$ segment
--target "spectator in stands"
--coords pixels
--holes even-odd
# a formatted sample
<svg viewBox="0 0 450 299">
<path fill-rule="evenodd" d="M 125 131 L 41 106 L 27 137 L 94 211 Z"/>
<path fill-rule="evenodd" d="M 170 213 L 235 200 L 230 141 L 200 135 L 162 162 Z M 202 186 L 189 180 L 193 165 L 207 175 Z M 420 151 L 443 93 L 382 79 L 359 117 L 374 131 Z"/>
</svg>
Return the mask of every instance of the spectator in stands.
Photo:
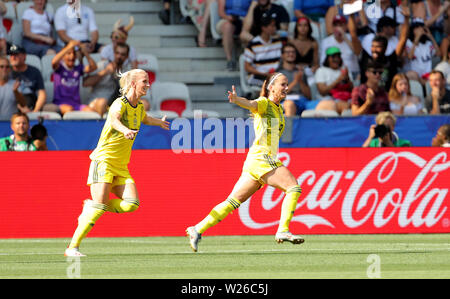
<svg viewBox="0 0 450 299">
<path fill-rule="evenodd" d="M 99 34 L 95 18 L 94 11 L 90 8 L 81 4 L 80 1 L 72 1 L 73 5 L 66 4 L 58 8 L 55 14 L 54 24 L 58 35 L 58 46 L 63 47 L 72 40 L 79 40 L 82 44 L 86 44 L 86 48 L 89 53 L 97 53 L 102 45 L 98 43 Z M 77 7 L 73 7 L 74 4 Z"/>
<path fill-rule="evenodd" d="M 391 87 L 388 94 L 390 105 L 390 110 L 396 115 L 415 115 L 422 114 L 422 109 L 424 108 L 419 98 L 411 94 L 409 79 L 404 73 L 399 73 L 394 76 Z"/>
<path fill-rule="evenodd" d="M 242 29 L 242 25 L 243 19 L 247 14 L 252 0 L 235 1 L 231 0 L 218 0 L 218 13 L 221 18 L 216 25 L 216 29 L 218 33 L 222 36 L 222 43 L 226 57 L 227 61 L 226 69 L 229 71 L 236 71 L 236 60 L 233 54 L 234 48 L 235 48 L 234 37 L 239 35 Z"/>
<path fill-rule="evenodd" d="M 9 50 L 10 54 L 9 61 L 12 68 L 12 79 L 20 81 L 19 91 L 24 97 L 26 100 L 26 106 L 18 106 L 19 110 L 25 113 L 33 111 L 34 112 L 41 111 L 46 101 L 46 95 L 43 78 L 40 70 L 33 66 L 26 64 L 26 53 L 24 48 L 16 45 L 12 45 Z"/>
<path fill-rule="evenodd" d="M 436 65 L 434 69 L 440 71 L 444 74 L 444 76 L 446 79 L 446 88 L 450 90 L 450 43 L 448 43 L 447 42 L 445 51 L 441 51 L 442 57 L 442 61 L 438 64 Z M 445 39 L 449 41 L 449 38 Z"/>
<path fill-rule="evenodd" d="M 341 50 L 337 47 L 331 47 L 326 50 L 326 57 L 323 65 L 315 72 L 315 82 L 319 93 L 322 99 L 315 109 L 326 110 L 334 110 L 339 113 L 341 113 L 345 110 L 350 108 L 349 100 L 351 99 L 351 94 L 353 85 L 349 77 L 348 69 L 343 65 L 343 61 L 341 57 Z"/>
<path fill-rule="evenodd" d="M 435 147 L 450 147 L 450 124 L 443 124 L 437 131 L 435 136 L 432 140 L 432 141 L 431 145 Z"/>
<path fill-rule="evenodd" d="M 377 36 L 382 36 L 386 38 L 388 42 L 385 54 L 387 56 L 391 55 L 395 51 L 397 46 L 399 42 L 399 39 L 396 34 L 396 29 L 398 24 L 390 17 L 384 16 L 378 20 L 378 22 L 376 26 L 377 30 L 376 34 L 374 33 L 370 33 L 364 36 L 361 41 L 361 45 L 364 50 L 370 55 L 372 54 L 371 49 L 373 39 Z"/>
<path fill-rule="evenodd" d="M 390 56 L 385 54 L 388 46 L 388 40 L 384 36 L 376 35 L 373 39 L 371 45 L 371 55 L 363 49 L 362 52 L 360 61 L 361 79 L 361 83 L 365 83 L 367 79 L 365 75 L 368 68 L 367 66 L 370 61 L 377 61 L 377 63 L 382 64 L 383 73 L 381 77 L 381 81 L 386 91 L 390 89 L 392 79 L 397 72 L 400 65 L 399 58 L 402 57 L 405 44 L 408 37 L 409 27 L 409 8 L 402 6 L 401 11 L 404 17 L 404 22 L 401 27 L 401 31 L 398 44 Z"/>
<path fill-rule="evenodd" d="M 361 51 L 361 44 L 357 41 L 358 38 L 353 14 L 349 19 L 348 28 L 347 27 L 347 19 L 339 14 L 334 17 L 332 24 L 333 26 L 333 34 L 325 38 L 321 42 L 321 47 L 320 62 L 323 63 L 326 57 L 326 50 L 331 47 L 336 47 L 340 49 L 342 59 L 344 64 L 348 69 L 352 80 L 359 79 L 359 70 L 358 56 Z"/>
<path fill-rule="evenodd" d="M 8 59 L 5 57 L 0 57 L 0 119 L 10 119 L 11 116 L 18 111 L 17 105 L 24 106 L 26 105 L 26 101 L 22 94 L 19 91 L 20 81 L 14 80 L 10 77 L 10 65 Z"/>
<path fill-rule="evenodd" d="M 396 123 L 396 117 L 391 112 L 387 111 L 378 113 L 375 119 L 376 125 L 371 125 L 369 132 L 369 136 L 363 144 L 362 147 L 407 147 L 411 146 L 411 141 L 399 138 L 397 133 L 394 130 Z"/>
<path fill-rule="evenodd" d="M 450 14 L 450 1 L 432 0 L 422 0 L 420 1 L 414 1 L 412 4 L 412 14 L 414 18 L 419 18 L 425 22 L 425 26 L 429 28 L 434 38 L 439 45 L 448 32 L 445 32 L 445 24 Z"/>
<path fill-rule="evenodd" d="M 282 42 L 280 38 L 274 36 L 276 32 L 276 21 L 269 16 L 261 18 L 261 33 L 254 38 L 252 40 L 244 50 L 245 62 L 245 70 L 249 75 L 248 81 L 249 85 L 261 86 L 265 79 L 279 67 L 281 56 Z"/>
<path fill-rule="evenodd" d="M 108 106 L 110 106 L 114 100 L 120 96 L 120 90 L 118 74 L 127 72 L 132 69 L 132 67 L 128 59 L 128 55 L 130 47 L 124 43 L 118 43 L 115 47 L 114 60 L 110 61 L 102 60 L 97 64 L 97 72 L 84 78 L 83 83 L 83 87 L 92 87 L 91 100 L 89 106 L 102 115 L 106 112 Z M 146 111 L 150 110 L 150 105 L 148 101 L 144 99 L 141 99 L 144 105 Z"/>
<path fill-rule="evenodd" d="M 319 22 L 320 19 L 325 17 L 327 11 L 330 7 L 334 5 L 334 0 L 318 0 L 314 1 L 302 0 L 294 0 L 294 14 L 297 19 L 302 18 L 300 17 L 305 17 L 315 22 Z"/>
<path fill-rule="evenodd" d="M 389 0 L 380 0 L 378 1 L 371 1 L 365 2 L 364 7 L 364 12 L 367 18 L 368 25 L 372 33 L 377 32 L 377 26 L 379 19 L 385 16 L 393 19 L 396 24 L 400 24 L 404 23 L 405 19 L 410 17 L 408 16 L 406 17 L 403 11 L 405 7 L 409 10 L 407 0 L 401 0 L 401 7 L 398 7 L 396 2 Z"/>
<path fill-rule="evenodd" d="M 7 32 L 3 24 L 3 17 L 6 13 L 7 12 L 7 8 L 3 1 L 0 1 L 0 56 L 5 56 L 7 52 L 7 41 L 6 43 Z"/>
<path fill-rule="evenodd" d="M 122 43 L 122 44 L 127 42 L 128 34 L 132 28 L 134 24 L 134 19 L 131 15 L 128 25 L 124 26 L 120 26 L 121 20 L 119 19 L 114 25 L 113 30 L 111 34 L 111 39 L 112 43 L 105 46 L 101 48 L 100 54 L 101 58 L 110 62 L 115 60 L 115 54 L 114 50 L 118 43 Z M 138 60 L 136 50 L 130 46 L 129 49 L 129 54 L 126 62 L 124 63 L 126 64 L 130 63 L 133 69 L 138 67 Z"/>
<path fill-rule="evenodd" d="M 43 140 L 34 139 L 30 136 L 28 132 L 30 127 L 28 117 L 25 113 L 17 112 L 12 115 L 10 120 L 11 124 L 12 135 L 0 139 L 0 151 L 29 151 L 46 150 L 47 148 L 44 136 Z"/>
<path fill-rule="evenodd" d="M 344 15 L 343 9 L 343 5 L 347 3 L 351 3 L 355 1 L 351 0 L 342 0 L 341 3 L 330 7 L 327 11 L 325 18 L 326 30 L 326 35 L 333 35 L 334 31 L 333 21 L 336 16 L 342 16 L 348 20 L 350 16 L 353 16 L 357 33 L 358 36 L 368 34 L 368 28 L 367 24 L 368 24 L 367 18 L 364 13 L 364 10 L 362 10 L 357 13 L 350 15 Z"/>
<path fill-rule="evenodd" d="M 169 25 L 170 23 L 170 16 L 171 4 L 171 0 L 163 0 L 163 8 L 158 14 L 159 17 L 161 21 L 164 25 Z"/>
<path fill-rule="evenodd" d="M 289 14 L 283 6 L 275 3 L 271 3 L 271 0 L 254 0 L 251 4 L 247 14 L 243 22 L 243 27 L 240 36 L 241 41 L 245 44 L 249 43 L 254 37 L 260 34 L 260 20 L 265 16 L 270 16 L 276 20 L 276 27 L 280 35 L 287 37 L 288 33 L 288 28 L 290 20 Z"/>
<path fill-rule="evenodd" d="M 311 101 L 311 91 L 307 81 L 307 76 L 305 75 L 302 67 L 296 64 L 296 58 L 297 52 L 295 46 L 287 42 L 282 49 L 282 54 L 281 63 L 279 67 L 276 71 L 285 75 L 288 80 L 289 85 L 288 88 L 288 94 L 283 103 L 286 117 L 290 117 L 301 114 L 304 110 L 310 109 L 314 109 L 319 101 Z"/>
<path fill-rule="evenodd" d="M 208 30 L 210 20 L 211 12 L 210 7 L 211 3 L 215 2 L 217 0 L 208 0 L 204 1 L 200 0 L 196 0 L 191 2 L 197 4 L 197 9 L 195 10 L 197 15 L 193 18 L 197 20 L 196 21 L 199 32 L 196 38 L 196 42 L 198 47 L 203 47 L 201 48 L 207 47 L 206 41 L 206 37 Z"/>
<path fill-rule="evenodd" d="M 431 89 L 431 94 L 427 96 L 425 103 L 427 109 L 430 114 L 450 114 L 450 90 L 446 89 L 445 79 L 443 73 L 439 71 L 433 70 L 429 76 L 429 82 Z"/>
<path fill-rule="evenodd" d="M 53 26 L 53 15 L 46 10 L 46 0 L 33 0 L 33 6 L 25 10 L 22 17 L 23 35 L 22 44 L 28 54 L 32 54 L 41 57 L 48 54 L 55 54 L 58 50 L 56 43 L 52 36 Z"/>
<path fill-rule="evenodd" d="M 376 114 L 383 111 L 390 111 L 389 101 L 388 96 L 383 87 L 381 79 L 383 71 L 384 73 L 383 65 L 376 61 L 372 61 L 367 64 L 365 74 L 367 78 L 366 82 L 354 88 L 351 97 L 351 103 L 352 115 L 355 116 L 366 114 Z"/>
<path fill-rule="evenodd" d="M 56 54 L 52 61 L 54 89 L 54 95 L 53 104 L 57 104 L 62 115 L 72 110 L 89 111 L 94 111 L 94 109 L 81 103 L 80 92 L 80 83 L 83 75 L 90 73 L 96 70 L 97 67 L 95 62 L 89 55 L 88 45 L 82 43 L 76 40 L 71 40 L 61 51 Z M 86 66 L 83 65 L 83 56 L 86 57 L 89 64 Z M 77 56 L 81 57 L 78 64 L 76 64 Z M 80 51 L 80 56 L 76 53 Z"/>
<path fill-rule="evenodd" d="M 426 79 L 431 71 L 432 69 L 432 60 L 434 56 L 441 56 L 439 47 L 429 29 L 420 21 L 416 21 L 411 24 L 409 38 L 406 43 L 405 51 L 407 55 L 407 60 L 404 68 L 407 72 L 407 76 L 411 79 L 418 81 L 424 86 L 426 83 Z"/>
<path fill-rule="evenodd" d="M 309 19 L 304 17 L 300 17 L 297 21 L 295 26 L 294 33 L 294 38 L 288 40 L 296 47 L 297 53 L 297 63 L 304 67 L 308 67 L 310 69 L 310 73 L 314 73 L 319 67 L 319 46 L 318 42 L 312 36 L 312 29 L 311 24 Z"/>
</svg>

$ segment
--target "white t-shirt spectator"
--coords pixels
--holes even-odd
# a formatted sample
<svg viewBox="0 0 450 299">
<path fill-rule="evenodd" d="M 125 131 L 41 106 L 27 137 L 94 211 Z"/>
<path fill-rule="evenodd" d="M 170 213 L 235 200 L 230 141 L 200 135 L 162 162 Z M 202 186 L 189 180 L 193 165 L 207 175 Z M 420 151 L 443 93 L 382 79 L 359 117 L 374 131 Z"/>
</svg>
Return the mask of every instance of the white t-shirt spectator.
<svg viewBox="0 0 450 299">
<path fill-rule="evenodd" d="M 401 9 L 398 5 L 395 9 L 395 13 L 396 17 L 394 17 L 394 8 L 390 7 L 389 7 L 383 12 L 377 0 L 371 4 L 365 4 L 364 9 L 364 11 L 367 17 L 368 21 L 368 25 L 370 29 L 374 32 L 376 32 L 376 26 L 378 22 L 378 20 L 384 16 L 390 17 L 390 18 L 394 19 L 397 23 L 398 24 L 403 24 L 405 20 L 403 14 L 401 13 Z"/>
<path fill-rule="evenodd" d="M 102 49 L 100 53 L 101 58 L 109 61 L 113 61 L 114 59 L 114 52 L 113 45 L 111 44 L 109 44 L 102 48 Z M 137 55 L 135 50 L 133 47 L 129 46 L 129 54 L 127 59 L 125 60 L 124 65 L 132 62 L 137 60 Z"/>
<path fill-rule="evenodd" d="M 53 20 L 53 15 L 46 11 L 45 10 L 43 14 L 38 14 L 34 9 L 30 8 L 26 9 L 22 17 L 22 19 L 26 20 L 30 22 L 30 29 L 32 33 L 46 36 L 50 36 L 51 34 L 52 26 L 51 24 Z"/>
<path fill-rule="evenodd" d="M 436 52 L 436 50 L 433 45 L 431 41 L 427 40 L 424 44 L 420 43 L 416 46 L 413 59 L 410 60 L 408 59 L 403 70 L 407 71 L 411 70 L 417 72 L 421 76 L 431 72 L 432 68 L 432 59 Z M 409 53 L 413 47 L 413 43 L 411 40 L 407 40 L 405 48 L 406 52 Z"/>
<path fill-rule="evenodd" d="M 324 66 L 320 66 L 315 73 L 315 83 L 324 83 L 328 85 L 329 84 L 337 80 L 338 78 L 341 74 L 341 69 L 335 69 L 337 70 Z M 322 96 L 319 92 L 320 100 L 331 97 L 331 95 L 328 95 Z"/>
<path fill-rule="evenodd" d="M 82 24 L 78 23 L 78 19 L 75 14 L 68 4 L 65 4 L 57 9 L 55 16 L 55 28 L 57 31 L 61 30 L 65 30 L 67 35 L 72 39 L 76 40 L 85 41 L 90 40 L 90 33 L 98 30 L 95 18 L 95 15 L 93 10 L 87 6 L 81 5 L 79 17 L 80 16 L 81 23 Z M 58 38 L 58 44 L 64 47 L 64 42 Z"/>
<path fill-rule="evenodd" d="M 372 42 L 375 36 L 375 34 L 372 33 L 365 35 L 362 40 L 361 43 L 362 48 L 371 56 L 372 54 L 371 50 Z M 388 43 L 387 48 L 384 55 L 388 56 L 392 54 L 396 49 L 399 40 L 397 36 L 392 36 L 392 37 L 388 39 Z"/>
<path fill-rule="evenodd" d="M 336 40 L 333 34 L 323 39 L 320 45 L 320 64 L 322 65 L 325 60 L 326 56 L 326 49 L 333 46 L 338 47 L 341 51 L 341 57 L 345 66 L 347 66 L 348 70 L 353 73 L 359 73 L 360 69 L 359 67 L 358 58 L 352 50 L 348 43 L 343 40 L 340 44 Z M 348 32 L 346 35 L 347 39 L 351 41 L 351 36 Z"/>
</svg>

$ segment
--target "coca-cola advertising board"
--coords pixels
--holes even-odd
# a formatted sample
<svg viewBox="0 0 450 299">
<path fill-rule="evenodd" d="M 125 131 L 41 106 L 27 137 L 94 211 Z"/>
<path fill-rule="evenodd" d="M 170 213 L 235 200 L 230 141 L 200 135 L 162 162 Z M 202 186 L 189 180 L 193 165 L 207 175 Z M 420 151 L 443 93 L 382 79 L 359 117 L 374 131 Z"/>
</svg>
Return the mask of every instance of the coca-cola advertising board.
<svg viewBox="0 0 450 299">
<path fill-rule="evenodd" d="M 297 179 L 303 190 L 290 226 L 291 231 L 302 234 L 430 233 L 450 232 L 450 150 L 442 148 L 336 148 L 282 149 L 278 156 Z M 182 236 L 187 226 L 195 224 L 204 218 L 215 205 L 226 199 L 240 175 L 246 153 L 175 153 L 170 150 L 134 150 L 129 167 L 136 182 L 141 203 L 140 208 L 135 212 L 127 214 L 106 213 L 98 221 L 88 236 L 97 237 L 146 236 Z M 89 151 L 60 151 L 62 152 L 0 153 L 1 172 L 0 177 L 3 188 L 0 223 L 0 238 L 55 237 L 70 237 L 74 231 L 83 200 L 90 197 L 89 188 L 86 183 L 89 166 Z M 259 235 L 274 234 L 278 224 L 284 193 L 266 185 L 258 191 L 236 211 L 219 224 L 207 231 L 204 235 Z"/>
</svg>

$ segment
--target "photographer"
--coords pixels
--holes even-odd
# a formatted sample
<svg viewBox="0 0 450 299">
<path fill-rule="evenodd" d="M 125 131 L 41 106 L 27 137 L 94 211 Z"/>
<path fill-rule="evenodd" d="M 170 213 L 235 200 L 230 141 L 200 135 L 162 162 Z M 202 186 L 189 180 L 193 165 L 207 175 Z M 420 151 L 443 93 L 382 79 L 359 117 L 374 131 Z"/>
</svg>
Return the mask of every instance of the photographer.
<svg viewBox="0 0 450 299">
<path fill-rule="evenodd" d="M 390 112 L 380 112 L 376 117 L 375 121 L 377 125 L 371 125 L 369 132 L 369 136 L 363 144 L 362 147 L 404 147 L 411 146 L 411 142 L 407 140 L 399 138 L 397 134 L 394 130 L 396 122 L 396 117 Z"/>
<path fill-rule="evenodd" d="M 4 138 L 0 138 L 0 151 L 27 151 L 48 150 L 46 143 L 47 131 L 44 126 L 40 123 L 33 126 L 31 130 L 31 137 L 28 133 L 29 127 L 29 119 L 27 115 L 21 112 L 18 112 L 13 114 L 11 118 L 11 129 L 13 132 L 13 134 Z"/>
</svg>

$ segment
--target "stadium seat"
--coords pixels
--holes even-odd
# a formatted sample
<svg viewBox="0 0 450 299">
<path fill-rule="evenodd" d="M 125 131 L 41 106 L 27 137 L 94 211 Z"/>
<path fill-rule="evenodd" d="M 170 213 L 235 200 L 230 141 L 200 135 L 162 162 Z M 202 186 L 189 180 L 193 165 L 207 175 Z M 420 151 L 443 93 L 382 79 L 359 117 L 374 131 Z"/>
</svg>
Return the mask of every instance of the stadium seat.
<svg viewBox="0 0 450 299">
<path fill-rule="evenodd" d="M 51 81 L 51 76 L 53 72 L 52 66 L 51 63 L 52 60 L 55 55 L 53 54 L 49 55 L 46 55 L 41 58 L 42 72 L 42 74 L 44 81 Z"/>
<path fill-rule="evenodd" d="M 307 118 L 318 117 L 339 117 L 339 115 L 336 111 L 328 110 L 322 110 L 308 109 L 310 110 L 305 110 L 302 112 L 301 117 Z"/>
<path fill-rule="evenodd" d="M 146 114 L 152 117 L 161 119 L 164 115 L 166 115 L 168 119 L 174 119 L 178 117 L 179 117 L 178 113 L 171 111 L 153 110 L 145 112 L 148 113 Z"/>
<path fill-rule="evenodd" d="M 273 3 L 280 5 L 281 5 L 285 8 L 289 15 L 291 21 L 295 19 L 294 10 L 294 0 L 275 0 Z"/>
<path fill-rule="evenodd" d="M 348 117 L 353 116 L 352 111 L 351 109 L 346 109 L 342 111 L 341 114 L 342 117 Z"/>
<path fill-rule="evenodd" d="M 215 111 L 205 110 L 192 110 L 194 111 L 184 110 L 181 116 L 185 118 L 195 118 L 199 117 L 204 118 L 210 118 L 208 117 L 215 118 L 220 118 L 220 114 L 219 113 Z"/>
<path fill-rule="evenodd" d="M 149 77 L 149 82 L 150 86 L 157 80 L 159 68 L 157 56 L 150 54 L 146 53 L 148 54 L 139 54 L 138 57 L 138 68 L 146 71 Z"/>
<path fill-rule="evenodd" d="M 247 81 L 248 74 L 245 70 L 245 61 L 244 54 L 239 55 L 239 62 L 240 82 L 240 86 L 242 90 L 245 95 L 249 94 L 254 95 L 259 93 L 260 89 L 259 87 L 254 86 L 250 86 Z"/>
<path fill-rule="evenodd" d="M 53 95 L 54 91 L 53 82 L 49 81 L 44 81 L 44 85 L 46 94 L 46 103 L 52 103 L 53 101 Z"/>
<path fill-rule="evenodd" d="M 44 111 L 40 111 L 42 112 L 31 112 L 27 113 L 27 117 L 28 116 L 30 120 L 37 120 L 42 117 L 43 119 L 54 120 L 61 120 L 62 118 L 60 114 L 56 112 Z"/>
<path fill-rule="evenodd" d="M 88 111 L 69 111 L 71 112 L 67 112 L 63 115 L 63 119 L 66 120 L 74 120 L 93 119 L 100 119 L 103 117 L 98 114 L 99 113 Z"/>
<path fill-rule="evenodd" d="M 422 100 L 424 99 L 423 89 L 421 83 L 415 80 L 409 80 L 410 86 L 410 88 L 411 94 L 418 97 Z"/>
<path fill-rule="evenodd" d="M 152 104 L 155 106 L 153 110 L 167 110 L 175 112 L 181 117 L 183 110 L 192 110 L 191 105 L 192 107 L 191 100 L 189 94 L 189 90 L 186 84 L 178 82 L 156 82 L 152 85 L 151 92 Z"/>
<path fill-rule="evenodd" d="M 41 59 L 36 55 L 31 54 L 27 54 L 25 63 L 29 65 L 31 65 L 37 68 L 42 74 L 42 68 Z"/>
</svg>

